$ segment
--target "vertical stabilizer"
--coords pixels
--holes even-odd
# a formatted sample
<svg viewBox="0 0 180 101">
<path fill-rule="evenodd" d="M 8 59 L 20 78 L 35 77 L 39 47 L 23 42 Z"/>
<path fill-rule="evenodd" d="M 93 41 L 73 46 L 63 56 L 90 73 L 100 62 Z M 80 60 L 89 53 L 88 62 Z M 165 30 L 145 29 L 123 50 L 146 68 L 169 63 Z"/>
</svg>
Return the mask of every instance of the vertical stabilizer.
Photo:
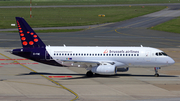
<svg viewBox="0 0 180 101">
<path fill-rule="evenodd" d="M 24 19 L 20 17 L 16 17 L 16 20 L 19 32 L 20 38 L 23 48 L 45 48 L 45 45 L 35 32 L 33 30 Z"/>
</svg>

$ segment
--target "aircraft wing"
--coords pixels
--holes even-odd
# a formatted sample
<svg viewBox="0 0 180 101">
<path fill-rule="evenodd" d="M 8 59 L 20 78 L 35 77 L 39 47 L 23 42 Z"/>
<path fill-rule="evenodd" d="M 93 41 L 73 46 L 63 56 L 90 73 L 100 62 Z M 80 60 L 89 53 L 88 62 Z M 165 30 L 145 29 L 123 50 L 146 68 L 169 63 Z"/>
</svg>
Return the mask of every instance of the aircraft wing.
<svg viewBox="0 0 180 101">
<path fill-rule="evenodd" d="M 83 68 L 85 64 L 86 65 L 96 64 L 104 66 L 103 65 L 105 66 L 106 65 L 111 65 L 119 67 L 126 67 L 128 66 L 124 63 L 110 60 L 109 61 L 107 60 L 100 60 L 102 61 L 98 60 L 93 60 L 85 61 L 71 60 L 60 60 L 63 62 L 61 63 L 67 66 L 77 66 L 73 64 L 83 64 Z"/>
<path fill-rule="evenodd" d="M 62 60 L 60 61 L 67 62 L 73 62 L 78 63 L 78 62 L 91 63 L 100 63 L 100 62 L 92 60 L 93 61 L 89 60 L 91 61 L 85 61 L 73 60 Z"/>
</svg>

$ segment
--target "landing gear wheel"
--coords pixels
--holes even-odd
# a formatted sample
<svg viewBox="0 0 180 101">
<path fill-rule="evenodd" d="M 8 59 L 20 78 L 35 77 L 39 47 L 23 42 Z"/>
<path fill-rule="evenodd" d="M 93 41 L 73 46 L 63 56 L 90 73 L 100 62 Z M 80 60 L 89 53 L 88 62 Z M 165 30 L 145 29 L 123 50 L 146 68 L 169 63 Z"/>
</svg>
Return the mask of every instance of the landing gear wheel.
<svg viewBox="0 0 180 101">
<path fill-rule="evenodd" d="M 86 74 L 87 77 L 92 77 L 93 76 L 93 72 L 92 71 L 88 71 Z"/>
<path fill-rule="evenodd" d="M 159 77 L 159 74 L 155 74 L 155 77 Z"/>
<path fill-rule="evenodd" d="M 155 73 L 155 77 L 159 77 L 158 70 L 162 68 L 159 67 L 154 67 Z"/>
</svg>

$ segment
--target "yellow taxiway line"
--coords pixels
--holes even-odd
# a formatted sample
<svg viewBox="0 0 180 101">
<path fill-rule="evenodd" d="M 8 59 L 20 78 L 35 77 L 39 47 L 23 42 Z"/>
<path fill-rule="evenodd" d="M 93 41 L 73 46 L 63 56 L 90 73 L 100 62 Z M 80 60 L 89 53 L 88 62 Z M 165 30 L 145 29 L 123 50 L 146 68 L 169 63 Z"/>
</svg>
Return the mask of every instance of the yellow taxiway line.
<svg viewBox="0 0 180 101">
<path fill-rule="evenodd" d="M 66 87 L 55 81 L 54 80 L 47 77 L 41 74 L 40 75 L 50 81 L 64 89 L 70 92 L 75 95 L 75 98 L 70 101 L 74 101 L 78 99 L 79 98 L 78 94 L 73 91 L 70 89 Z M 32 71 L 33 72 L 38 73 L 36 71 L 22 64 L 19 64 L 22 66 Z M 9 59 L 11 59 L 11 58 L 1 53 L 0 54 L 1 55 Z M 18 61 L 12 60 L 14 63 L 20 63 Z M 50 86 L 53 87 L 55 86 Z M 9 80 L 9 82 L 10 82 L 10 81 Z M 58 87 L 57 86 L 57 88 L 58 88 Z"/>
</svg>

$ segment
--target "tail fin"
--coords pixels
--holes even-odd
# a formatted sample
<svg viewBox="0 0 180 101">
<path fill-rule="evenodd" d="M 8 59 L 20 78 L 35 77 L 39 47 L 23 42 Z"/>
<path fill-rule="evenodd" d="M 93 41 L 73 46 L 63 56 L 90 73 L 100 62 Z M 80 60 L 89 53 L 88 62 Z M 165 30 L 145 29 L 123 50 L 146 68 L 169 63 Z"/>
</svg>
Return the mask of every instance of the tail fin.
<svg viewBox="0 0 180 101">
<path fill-rule="evenodd" d="M 35 32 L 33 30 L 24 19 L 20 17 L 16 17 L 17 24 L 18 28 L 21 41 L 23 48 L 39 48 L 37 47 L 41 48 L 44 48 L 45 46 L 45 45 Z"/>
</svg>

